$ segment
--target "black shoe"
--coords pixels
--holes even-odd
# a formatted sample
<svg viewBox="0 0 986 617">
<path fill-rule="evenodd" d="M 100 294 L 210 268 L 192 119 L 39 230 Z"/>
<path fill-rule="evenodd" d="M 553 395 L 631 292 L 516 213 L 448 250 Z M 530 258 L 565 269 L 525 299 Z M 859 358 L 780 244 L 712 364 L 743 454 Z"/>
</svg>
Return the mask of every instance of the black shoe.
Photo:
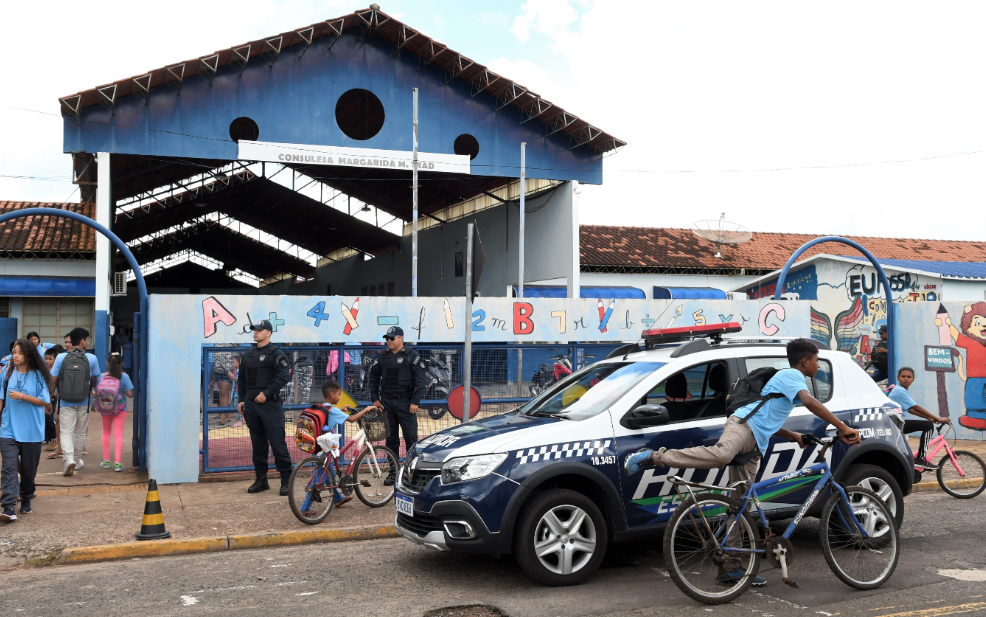
<svg viewBox="0 0 986 617">
<path fill-rule="evenodd" d="M 393 486 L 396 481 L 396 471 L 392 470 L 387 477 L 384 482 L 384 486 Z"/>
<path fill-rule="evenodd" d="M 257 478 L 255 481 L 247 490 L 248 493 L 257 493 L 271 489 L 266 478 Z"/>
<path fill-rule="evenodd" d="M 12 522 L 18 520 L 13 507 L 6 507 L 0 515 L 0 522 Z"/>
<path fill-rule="evenodd" d="M 32 513 L 31 503 L 31 499 L 22 499 L 20 510 L 20 513 L 23 514 Z"/>
<path fill-rule="evenodd" d="M 279 491 L 279 496 L 288 496 L 289 492 L 289 480 L 282 479 Z"/>
</svg>

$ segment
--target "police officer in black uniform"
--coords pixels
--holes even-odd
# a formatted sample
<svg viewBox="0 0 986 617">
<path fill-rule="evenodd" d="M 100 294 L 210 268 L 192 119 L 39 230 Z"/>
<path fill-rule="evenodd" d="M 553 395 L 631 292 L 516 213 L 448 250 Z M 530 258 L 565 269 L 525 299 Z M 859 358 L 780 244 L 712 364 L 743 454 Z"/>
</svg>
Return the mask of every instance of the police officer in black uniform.
<svg viewBox="0 0 986 617">
<path fill-rule="evenodd" d="M 281 476 L 280 496 L 288 495 L 288 484 L 292 468 L 292 464 L 285 440 L 285 416 L 280 397 L 280 390 L 289 380 L 289 362 L 284 352 L 269 342 L 273 328 L 270 321 L 264 320 L 250 326 L 256 346 L 242 355 L 237 383 L 240 402 L 238 408 L 249 429 L 256 480 L 247 490 L 250 494 L 268 490 L 268 446 L 273 453 L 276 467 Z"/>
<path fill-rule="evenodd" d="M 416 443 L 418 435 L 417 417 L 418 405 L 427 387 L 428 383 L 422 361 L 417 352 L 403 345 L 404 334 L 402 328 L 394 326 L 390 328 L 384 336 L 388 350 L 380 353 L 371 367 L 369 377 L 370 392 L 376 407 L 386 410 L 391 434 L 386 441 L 386 447 L 395 453 L 399 452 L 398 425 L 403 435 L 406 452 Z M 396 478 L 396 469 L 392 468 L 385 482 L 387 486 L 394 485 Z"/>
</svg>

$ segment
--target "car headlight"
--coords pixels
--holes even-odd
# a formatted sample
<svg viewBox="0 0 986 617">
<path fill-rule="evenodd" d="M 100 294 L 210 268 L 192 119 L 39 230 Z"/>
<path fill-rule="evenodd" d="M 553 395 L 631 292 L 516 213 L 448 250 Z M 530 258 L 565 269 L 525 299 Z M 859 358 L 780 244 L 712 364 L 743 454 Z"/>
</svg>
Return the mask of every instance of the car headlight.
<svg viewBox="0 0 986 617">
<path fill-rule="evenodd" d="M 482 478 L 493 472 L 507 457 L 507 453 L 462 457 L 449 460 L 443 466 L 441 473 L 442 484 L 447 484 Z"/>
</svg>

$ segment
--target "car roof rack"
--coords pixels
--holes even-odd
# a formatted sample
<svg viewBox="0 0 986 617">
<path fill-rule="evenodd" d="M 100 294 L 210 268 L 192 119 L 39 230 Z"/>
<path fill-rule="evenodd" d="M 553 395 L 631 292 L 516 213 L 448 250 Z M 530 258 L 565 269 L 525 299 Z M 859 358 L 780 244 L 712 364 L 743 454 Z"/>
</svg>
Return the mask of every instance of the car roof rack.
<svg viewBox="0 0 986 617">
<path fill-rule="evenodd" d="M 742 326 L 737 322 L 725 322 L 723 323 L 705 324 L 673 328 L 657 328 L 645 330 L 640 337 L 645 340 L 645 348 L 650 349 L 659 344 L 679 342 L 691 339 L 704 338 L 711 338 L 713 344 L 719 344 L 724 334 L 742 332 Z"/>
<path fill-rule="evenodd" d="M 723 337 L 722 342 L 732 346 L 735 345 L 768 345 L 772 344 L 781 345 L 785 345 L 792 340 L 804 337 Z M 826 344 L 814 339 L 809 339 L 821 350 L 831 351 L 831 348 Z"/>
</svg>

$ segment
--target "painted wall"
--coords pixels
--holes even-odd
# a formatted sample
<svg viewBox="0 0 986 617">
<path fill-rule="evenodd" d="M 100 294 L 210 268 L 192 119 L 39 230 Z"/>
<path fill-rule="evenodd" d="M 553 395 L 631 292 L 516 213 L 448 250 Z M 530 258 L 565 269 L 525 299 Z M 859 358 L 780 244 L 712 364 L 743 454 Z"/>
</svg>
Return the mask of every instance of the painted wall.
<svg viewBox="0 0 986 617">
<path fill-rule="evenodd" d="M 951 417 L 960 439 L 986 439 L 986 400 L 983 395 L 986 384 L 986 302 L 930 302 L 907 303 L 898 305 L 901 326 L 897 334 L 896 358 L 898 367 L 909 366 L 915 370 L 915 382 L 908 390 L 917 403 L 937 415 Z"/>
<path fill-rule="evenodd" d="M 477 222 L 486 260 L 479 284 L 481 296 L 504 296 L 508 286 L 516 284 L 518 275 L 519 209 L 517 203 L 494 207 L 419 233 L 419 296 L 451 296 L 464 294 L 465 278 L 455 276 L 456 253 L 465 253 L 465 241 L 468 222 Z M 578 267 L 578 225 L 576 183 L 566 182 L 547 195 L 526 201 L 525 283 L 546 277 L 559 277 L 565 282 Z M 394 283 L 396 296 L 410 296 L 411 262 L 411 237 L 400 239 L 400 250 L 366 260 L 360 255 L 317 269 L 313 280 L 305 283 L 284 282 L 259 289 L 260 294 L 323 295 L 330 286 L 333 294 L 352 295 L 362 294 L 365 287 Z"/>
<path fill-rule="evenodd" d="M 580 275 L 581 286 L 626 286 L 635 287 L 642 290 L 648 298 L 653 298 L 653 287 L 707 287 L 727 291 L 731 291 L 750 283 L 758 277 L 752 276 L 679 275 L 673 274 L 631 274 L 582 272 Z M 557 285 L 566 285 L 565 278 L 537 280 L 534 284 Z"/>
<path fill-rule="evenodd" d="M 184 80 L 178 97 L 176 83 L 152 88 L 147 106 L 139 95 L 119 98 L 114 115 L 100 105 L 84 109 L 81 123 L 65 118 L 63 126 L 64 152 L 103 152 L 229 160 L 237 160 L 237 144 L 230 140 L 229 124 L 238 117 L 249 117 L 258 124 L 260 141 L 410 151 L 412 147 L 412 88 L 419 87 L 419 147 L 422 152 L 452 154 L 455 138 L 468 132 L 478 140 L 480 150 L 470 167 L 473 175 L 518 177 L 519 145 L 526 140 L 528 178 L 577 180 L 598 185 L 602 183 L 602 161 L 590 147 L 570 149 L 569 137 L 561 132 L 546 138 L 545 124 L 535 120 L 522 125 L 522 111 L 508 105 L 497 112 L 495 97 L 484 92 L 472 97 L 470 83 L 455 78 L 447 83 L 444 71 L 433 64 L 420 68 L 418 57 L 408 52 L 393 56 L 394 45 L 376 36 L 362 42 L 348 30 L 330 50 L 326 38 L 316 40 L 301 58 L 289 47 L 270 65 L 256 53 L 241 74 L 236 66 L 220 68 L 211 84 L 201 75 Z M 335 107 L 340 95 L 354 88 L 370 90 L 379 98 L 385 109 L 385 122 L 379 133 L 366 141 L 347 138 L 335 121 Z"/>
<path fill-rule="evenodd" d="M 198 478 L 200 412 L 199 407 L 201 347 L 206 344 L 251 342 L 247 320 L 270 319 L 275 326 L 274 342 L 318 343 L 379 342 L 390 325 L 401 325 L 409 342 L 462 342 L 466 323 L 464 297 L 398 297 L 254 296 L 152 295 L 150 300 L 151 336 L 149 349 L 148 414 L 148 463 L 152 477 L 163 483 L 194 482 Z M 809 303 L 761 301 L 691 301 L 615 300 L 606 304 L 592 299 L 532 299 L 522 302 L 504 298 L 480 297 L 475 304 L 470 323 L 474 342 L 544 342 L 567 341 L 602 342 L 636 341 L 642 329 L 734 321 L 743 324 L 743 334 L 753 336 L 806 336 L 809 331 Z"/>
<path fill-rule="evenodd" d="M 792 268 L 785 286 L 785 293 L 798 293 L 801 301 L 808 301 L 811 308 L 811 336 L 835 349 L 850 353 L 861 366 L 867 365 L 874 341 L 879 339 L 878 328 L 887 321 L 885 293 L 873 266 L 838 260 L 820 259 L 798 268 Z M 942 279 L 886 267 L 884 270 L 890 282 L 894 303 L 925 302 L 937 302 L 940 298 Z M 744 289 L 751 298 L 772 297 L 776 289 L 776 278 Z"/>
</svg>

